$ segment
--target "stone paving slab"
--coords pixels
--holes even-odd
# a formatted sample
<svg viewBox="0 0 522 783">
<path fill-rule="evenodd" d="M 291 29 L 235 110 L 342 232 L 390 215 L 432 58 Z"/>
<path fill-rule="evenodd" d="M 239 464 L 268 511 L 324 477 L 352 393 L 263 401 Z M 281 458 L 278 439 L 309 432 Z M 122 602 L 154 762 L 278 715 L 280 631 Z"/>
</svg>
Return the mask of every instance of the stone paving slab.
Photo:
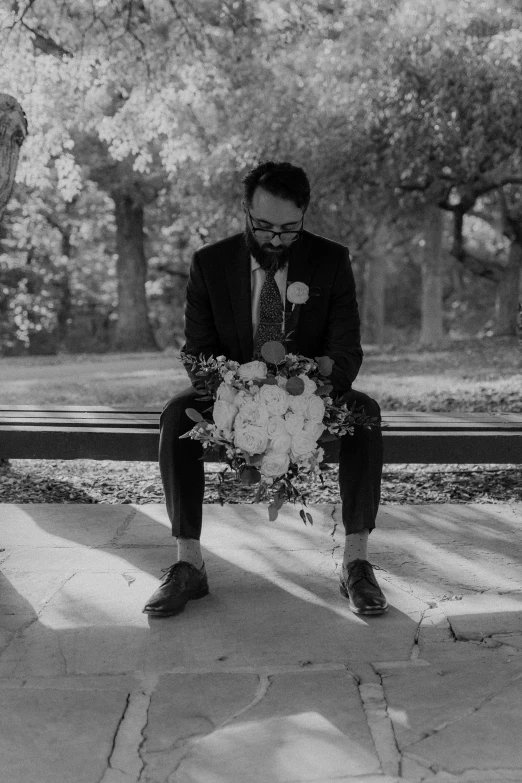
<svg viewBox="0 0 522 783">
<path fill-rule="evenodd" d="M 491 650 L 470 661 L 459 661 L 455 663 L 449 655 L 435 666 L 418 667 L 414 670 L 394 670 L 383 671 L 383 684 L 390 714 L 394 723 L 396 739 L 401 747 L 411 746 L 420 741 L 440 727 L 460 721 L 497 694 L 512 687 L 522 675 L 522 656 L 511 660 L 495 655 Z"/>
<path fill-rule="evenodd" d="M 512 594 L 492 595 L 488 594 L 470 595 L 463 596 L 461 600 L 452 604 L 451 609 L 445 612 L 456 640 L 481 640 L 494 634 L 509 633 L 516 634 L 522 627 L 522 593 L 514 593 Z"/>
<path fill-rule="evenodd" d="M 398 744 L 402 753 L 429 769 L 443 764 L 445 771 L 461 776 L 465 771 L 499 772 L 503 770 L 522 770 L 522 748 L 520 728 L 522 721 L 522 660 L 497 660 L 490 655 L 490 660 L 480 663 L 459 662 L 444 669 L 431 667 L 405 672 L 389 674 L 384 679 L 384 689 Z"/>
<path fill-rule="evenodd" d="M 356 682 L 345 670 L 284 673 L 261 677 L 234 674 L 168 675 L 160 678 L 158 695 L 152 698 L 143 752 L 149 776 L 154 774 L 154 781 L 167 781 L 175 768 L 178 781 L 246 780 L 263 783 L 268 780 L 293 781 L 313 781 L 379 773 L 380 767 L 365 718 Z"/>
<path fill-rule="evenodd" d="M 158 584 L 161 569 L 175 561 L 174 544 L 164 506 L 38 505 L 0 505 L 0 712 L 0 779 L 15 783 L 235 783 L 303 783 L 307 782 L 422 783 L 492 783 L 522 780 L 520 745 L 522 656 L 522 504 L 384 506 L 370 541 L 370 559 L 383 570 L 377 572 L 391 608 L 383 617 L 363 618 L 351 614 L 337 587 L 344 535 L 337 506 L 314 507 L 314 527 L 304 526 L 295 507 L 285 507 L 276 522 L 268 523 L 265 506 L 205 506 L 203 545 L 212 594 L 189 605 L 181 616 L 162 620 L 148 618 L 140 609 Z"/>
<path fill-rule="evenodd" d="M 127 694 L 115 691 L 95 689 L 78 691 L 48 688 L 44 689 L 17 688 L 1 690 L 0 726 L 0 749 L 1 765 L 0 780 L 13 782 L 56 783 L 57 780 L 78 783 L 91 783 L 100 780 L 106 768 L 112 745 L 112 739 L 116 731 L 126 703 Z"/>
</svg>

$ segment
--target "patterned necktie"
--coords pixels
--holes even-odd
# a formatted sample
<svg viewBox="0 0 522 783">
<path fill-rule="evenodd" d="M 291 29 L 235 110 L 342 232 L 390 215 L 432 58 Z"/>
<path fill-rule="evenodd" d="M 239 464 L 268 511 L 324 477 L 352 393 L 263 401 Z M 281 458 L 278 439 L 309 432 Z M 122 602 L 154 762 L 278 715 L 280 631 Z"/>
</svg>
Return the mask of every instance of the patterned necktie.
<svg viewBox="0 0 522 783">
<path fill-rule="evenodd" d="M 255 351 L 258 356 L 261 348 L 265 342 L 273 340 L 281 340 L 283 336 L 283 306 L 280 292 L 274 277 L 275 273 L 272 269 L 266 272 L 266 277 L 260 293 L 260 319 L 257 331 Z"/>
</svg>

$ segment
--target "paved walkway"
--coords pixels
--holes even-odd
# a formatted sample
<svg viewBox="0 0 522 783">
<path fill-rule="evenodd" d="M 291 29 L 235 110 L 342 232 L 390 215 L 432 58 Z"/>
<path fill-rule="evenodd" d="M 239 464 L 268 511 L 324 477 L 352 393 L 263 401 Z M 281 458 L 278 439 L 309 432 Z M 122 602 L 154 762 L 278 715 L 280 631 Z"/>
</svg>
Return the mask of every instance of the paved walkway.
<svg viewBox="0 0 522 783">
<path fill-rule="evenodd" d="M 294 507 L 285 507 L 276 523 L 268 523 L 264 506 L 205 506 L 204 548 L 212 593 L 175 618 L 150 620 L 140 610 L 157 585 L 160 571 L 174 560 L 174 546 L 162 506 L 0 505 L 1 586 L 0 609 L 0 783 L 334 783 L 395 783 L 399 781 L 487 783 L 522 780 L 522 504 L 509 505 L 384 506 L 380 512 L 379 527 L 371 536 L 371 560 L 383 569 L 378 574 L 391 606 L 388 615 L 362 619 L 350 613 L 337 585 L 343 538 L 337 507 L 314 508 L 314 527 L 304 527 Z"/>
</svg>

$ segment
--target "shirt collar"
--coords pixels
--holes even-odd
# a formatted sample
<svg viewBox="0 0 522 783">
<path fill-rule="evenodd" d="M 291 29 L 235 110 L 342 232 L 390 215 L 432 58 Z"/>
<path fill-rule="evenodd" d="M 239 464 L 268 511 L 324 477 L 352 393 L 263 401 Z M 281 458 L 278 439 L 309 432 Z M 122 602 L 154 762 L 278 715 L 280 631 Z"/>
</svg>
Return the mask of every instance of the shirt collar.
<svg viewBox="0 0 522 783">
<path fill-rule="evenodd" d="M 257 260 L 251 255 L 250 257 L 251 265 L 251 273 L 255 272 L 256 271 L 261 268 Z M 281 269 L 276 272 L 276 275 L 280 273 L 286 273 L 288 269 L 288 264 Z"/>
</svg>

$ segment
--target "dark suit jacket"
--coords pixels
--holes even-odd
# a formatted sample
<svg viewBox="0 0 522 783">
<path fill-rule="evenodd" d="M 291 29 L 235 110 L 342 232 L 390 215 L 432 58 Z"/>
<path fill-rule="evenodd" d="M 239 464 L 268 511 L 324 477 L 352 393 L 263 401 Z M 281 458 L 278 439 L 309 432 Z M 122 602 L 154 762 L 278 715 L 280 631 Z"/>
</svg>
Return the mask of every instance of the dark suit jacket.
<svg viewBox="0 0 522 783">
<path fill-rule="evenodd" d="M 310 287 L 310 297 L 306 303 L 293 309 L 291 303 L 286 302 L 286 328 L 293 330 L 286 350 L 309 357 L 328 355 L 335 361 L 331 379 L 335 391 L 345 391 L 349 389 L 359 370 L 363 355 L 360 343 L 360 324 L 353 273 L 347 248 L 337 243 L 305 231 L 301 239 L 292 246 L 288 270 L 288 282 L 305 282 Z M 195 253 L 190 271 L 186 294 L 184 351 L 193 355 L 224 355 L 229 359 L 244 363 L 253 360 L 253 346 L 251 299 L 251 271 L 250 258 L 243 235 L 238 234 L 202 248 Z"/>
</svg>

